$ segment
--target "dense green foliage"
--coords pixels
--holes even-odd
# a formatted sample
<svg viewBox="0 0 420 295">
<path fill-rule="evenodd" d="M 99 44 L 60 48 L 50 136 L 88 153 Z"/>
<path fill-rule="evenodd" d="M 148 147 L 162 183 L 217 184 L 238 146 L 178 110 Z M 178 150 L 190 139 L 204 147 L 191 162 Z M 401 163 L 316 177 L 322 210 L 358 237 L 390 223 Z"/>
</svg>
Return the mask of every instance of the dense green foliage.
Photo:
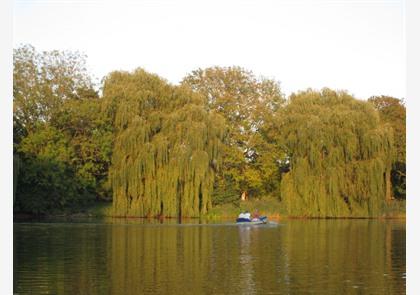
<svg viewBox="0 0 420 295">
<path fill-rule="evenodd" d="M 357 100 L 345 93 L 325 89 L 320 92 L 309 90 L 291 96 L 288 105 L 283 109 L 277 126 L 280 131 L 278 140 L 289 156 L 290 172 L 284 174 L 281 181 L 282 199 L 286 202 L 289 214 L 297 216 L 316 216 L 325 217 L 348 216 L 378 216 L 386 196 L 389 196 L 389 172 L 391 168 L 393 151 L 393 138 L 391 129 L 380 123 L 378 114 L 374 109 L 371 104 Z"/>
<path fill-rule="evenodd" d="M 207 108 L 216 112 L 225 118 L 227 133 L 223 146 L 223 169 L 218 173 L 215 186 L 215 203 L 231 202 L 238 199 L 240 194 L 258 196 L 272 194 L 278 188 L 279 170 L 276 161 L 280 156 L 280 150 L 276 149 L 273 144 L 268 141 L 265 134 L 268 123 L 272 121 L 275 113 L 285 101 L 278 82 L 264 78 L 256 78 L 253 73 L 238 67 L 223 68 L 219 67 L 195 70 L 184 78 L 183 83 L 207 98 Z"/>
<path fill-rule="evenodd" d="M 96 201 L 112 201 L 112 214 L 120 216 L 197 216 L 208 212 L 212 205 L 233 204 L 239 208 L 239 197 L 249 196 L 254 199 L 249 204 L 261 200 L 282 201 L 278 208 L 287 208 L 289 216 L 378 216 L 390 208 L 392 198 L 405 199 L 405 107 L 401 101 L 388 97 L 372 97 L 368 102 L 360 101 L 345 93 L 325 89 L 319 92 L 309 90 L 292 95 L 286 101 L 278 82 L 262 77 L 258 78 L 251 72 L 238 67 L 199 69 L 190 73 L 176 86 L 155 75 L 140 69 L 133 72 L 114 72 L 105 77 L 99 95 L 85 66 L 85 57 L 77 52 L 37 52 L 32 46 L 24 46 L 14 51 L 13 93 L 14 211 L 43 214 L 67 211 L 80 211 Z"/>
<path fill-rule="evenodd" d="M 16 196 L 17 182 L 18 177 L 19 173 L 20 163 L 20 159 L 18 155 L 13 155 L 13 204 L 14 204 Z"/>
<path fill-rule="evenodd" d="M 112 148 L 112 127 L 101 114 L 101 101 L 94 90 L 89 76 L 84 67 L 84 57 L 76 53 L 55 51 L 39 53 L 32 47 L 25 46 L 14 51 L 14 150 L 16 166 L 20 168 L 14 172 L 16 188 L 15 211 L 36 213 L 49 213 L 59 210 L 77 210 L 97 198 L 109 198 L 109 187 L 107 187 L 107 174 Z"/>
<path fill-rule="evenodd" d="M 104 96 L 109 106 L 109 112 L 114 118 L 116 135 L 110 174 L 113 191 L 114 215 L 147 216 L 197 216 L 206 212 L 211 206 L 211 200 L 215 171 L 218 165 L 220 141 L 223 135 L 223 119 L 216 114 L 205 109 L 204 99 L 186 87 L 172 86 L 158 77 L 139 69 L 133 73 L 115 72 L 107 77 L 104 87 Z"/>
<path fill-rule="evenodd" d="M 371 97 L 368 101 L 372 103 L 379 112 L 382 122 L 390 125 L 394 132 L 394 139 L 396 151 L 396 156 L 392 165 L 391 175 L 393 187 L 393 194 L 396 199 L 405 199 L 406 189 L 406 109 L 403 101 L 392 97 L 384 96 L 380 96 L 376 97 Z"/>
</svg>

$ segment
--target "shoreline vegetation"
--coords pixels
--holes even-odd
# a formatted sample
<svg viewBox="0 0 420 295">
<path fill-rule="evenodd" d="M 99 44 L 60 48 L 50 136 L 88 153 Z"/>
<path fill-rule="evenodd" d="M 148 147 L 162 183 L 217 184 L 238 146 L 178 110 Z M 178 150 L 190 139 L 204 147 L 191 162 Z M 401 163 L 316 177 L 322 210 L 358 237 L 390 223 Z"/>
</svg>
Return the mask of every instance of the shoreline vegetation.
<svg viewBox="0 0 420 295">
<path fill-rule="evenodd" d="M 320 90 L 308 89 L 285 96 L 278 81 L 260 76 L 240 67 L 215 67 L 194 70 L 175 85 L 157 75 L 139 68 L 133 71 L 115 71 L 110 73 L 96 86 L 86 68 L 86 57 L 78 52 L 60 51 L 39 52 L 28 44 L 14 50 L 13 89 L 13 182 L 14 216 L 93 216 L 199 218 L 215 219 L 234 218 L 243 210 L 257 210 L 273 219 L 294 218 L 405 218 L 405 169 L 406 161 L 405 100 L 378 94 L 365 100 L 359 99 L 345 91 L 326 88 Z"/>
<path fill-rule="evenodd" d="M 334 217 L 319 217 L 297 216 L 291 216 L 287 215 L 286 209 L 282 207 L 281 202 L 274 200 L 256 200 L 254 201 L 248 201 L 240 203 L 219 205 L 212 209 L 205 215 L 198 217 L 182 217 L 183 221 L 201 219 L 207 221 L 234 221 L 240 212 L 247 210 L 252 212 L 258 210 L 260 215 L 267 216 L 269 220 L 276 221 L 296 219 L 406 219 L 405 206 L 405 201 L 395 201 L 396 203 L 386 208 L 386 212 L 380 216 L 372 217 L 356 217 L 352 216 Z M 176 220 L 180 217 L 167 217 L 123 216 L 116 216 L 112 215 L 112 203 L 96 203 L 95 205 L 77 212 L 57 213 L 53 214 L 39 215 L 23 213 L 17 213 L 13 215 L 16 220 L 31 220 L 38 217 L 42 220 L 46 218 L 67 218 L 71 219 L 86 218 L 102 218 L 152 220 Z"/>
</svg>

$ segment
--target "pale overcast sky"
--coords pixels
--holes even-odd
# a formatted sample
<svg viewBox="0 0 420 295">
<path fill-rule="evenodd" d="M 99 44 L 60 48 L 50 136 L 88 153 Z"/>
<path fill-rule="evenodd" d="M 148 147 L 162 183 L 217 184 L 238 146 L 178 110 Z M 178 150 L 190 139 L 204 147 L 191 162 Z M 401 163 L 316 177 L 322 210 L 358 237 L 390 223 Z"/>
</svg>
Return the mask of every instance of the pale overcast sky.
<svg viewBox="0 0 420 295">
<path fill-rule="evenodd" d="M 324 87 L 347 90 L 358 98 L 365 99 L 373 95 L 389 95 L 400 98 L 405 97 L 405 66 L 404 1 L 390 0 L 229 0 L 190 0 L 124 0 L 120 1 L 80 0 L 14 0 L 14 48 L 24 43 L 30 43 L 40 50 L 65 49 L 78 50 L 88 55 L 88 65 L 94 75 L 99 79 L 113 70 L 130 70 L 139 67 L 158 74 L 173 83 L 177 83 L 188 73 L 200 67 L 237 65 L 253 71 L 257 75 L 261 75 L 278 80 L 286 94 L 311 87 L 317 89 Z"/>
</svg>

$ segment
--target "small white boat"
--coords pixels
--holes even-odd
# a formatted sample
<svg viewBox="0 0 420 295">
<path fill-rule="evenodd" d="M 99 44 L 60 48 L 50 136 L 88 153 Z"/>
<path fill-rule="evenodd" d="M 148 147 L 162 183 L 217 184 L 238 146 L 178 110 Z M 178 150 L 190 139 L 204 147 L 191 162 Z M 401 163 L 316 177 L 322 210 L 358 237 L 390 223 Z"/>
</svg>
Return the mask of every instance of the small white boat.
<svg viewBox="0 0 420 295">
<path fill-rule="evenodd" d="M 268 220 L 266 216 L 262 216 L 262 217 L 252 219 L 241 218 L 237 218 L 236 223 L 236 224 L 245 225 L 256 225 L 265 224 L 269 221 Z"/>
</svg>

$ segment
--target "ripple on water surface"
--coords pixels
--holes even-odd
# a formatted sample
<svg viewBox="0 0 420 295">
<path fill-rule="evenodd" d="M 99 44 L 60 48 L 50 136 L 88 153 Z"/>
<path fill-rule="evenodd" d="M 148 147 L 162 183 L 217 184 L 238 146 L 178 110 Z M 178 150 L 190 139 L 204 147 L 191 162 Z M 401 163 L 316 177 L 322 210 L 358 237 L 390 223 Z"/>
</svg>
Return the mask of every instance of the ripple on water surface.
<svg viewBox="0 0 420 295">
<path fill-rule="evenodd" d="M 366 220 L 301 220 L 285 221 L 276 226 L 237 226 L 231 223 L 217 224 L 186 224 L 178 225 L 172 221 L 168 224 L 137 222 L 120 220 L 116 223 L 91 220 L 87 223 L 14 223 L 14 292 L 21 294 L 309 294 L 405 294 L 405 222 Z"/>
</svg>

